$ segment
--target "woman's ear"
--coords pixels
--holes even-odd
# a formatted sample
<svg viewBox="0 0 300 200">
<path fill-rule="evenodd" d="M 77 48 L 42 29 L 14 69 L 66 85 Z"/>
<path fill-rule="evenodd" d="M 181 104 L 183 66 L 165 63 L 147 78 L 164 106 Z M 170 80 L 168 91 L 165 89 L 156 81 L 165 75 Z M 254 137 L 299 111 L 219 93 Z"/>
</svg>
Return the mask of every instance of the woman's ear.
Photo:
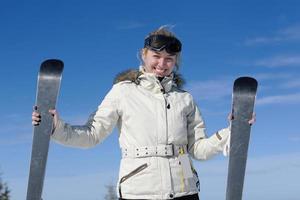
<svg viewBox="0 0 300 200">
<path fill-rule="evenodd" d="M 146 55 L 147 51 L 148 50 L 144 48 L 144 49 L 141 50 L 141 58 L 143 62 L 144 62 Z"/>
</svg>

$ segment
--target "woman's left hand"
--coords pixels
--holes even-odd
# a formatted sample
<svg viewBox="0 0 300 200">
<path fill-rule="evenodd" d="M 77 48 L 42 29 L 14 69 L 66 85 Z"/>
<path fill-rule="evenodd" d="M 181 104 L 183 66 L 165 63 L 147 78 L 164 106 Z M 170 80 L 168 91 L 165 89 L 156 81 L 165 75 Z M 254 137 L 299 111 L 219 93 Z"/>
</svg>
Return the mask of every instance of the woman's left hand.
<svg viewBox="0 0 300 200">
<path fill-rule="evenodd" d="M 252 115 L 252 118 L 247 122 L 251 125 L 250 126 L 254 124 L 256 121 L 256 114 L 255 111 Z"/>
<path fill-rule="evenodd" d="M 256 121 L 256 115 L 255 111 L 252 115 L 252 117 L 248 122 L 250 126 L 253 125 Z M 228 120 L 230 124 L 231 122 L 234 118 L 234 117 L 231 112 L 228 116 Z"/>
</svg>

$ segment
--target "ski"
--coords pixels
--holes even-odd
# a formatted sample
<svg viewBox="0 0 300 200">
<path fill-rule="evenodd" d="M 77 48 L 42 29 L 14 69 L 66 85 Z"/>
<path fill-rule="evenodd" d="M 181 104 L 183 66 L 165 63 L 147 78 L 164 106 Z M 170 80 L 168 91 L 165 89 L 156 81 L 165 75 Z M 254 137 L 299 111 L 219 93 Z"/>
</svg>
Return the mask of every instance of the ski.
<svg viewBox="0 0 300 200">
<path fill-rule="evenodd" d="M 41 123 L 37 126 L 34 127 L 33 141 L 32 148 L 30 168 L 28 184 L 27 191 L 27 200 L 41 200 L 47 160 L 49 146 L 50 136 L 52 131 L 53 125 L 53 118 L 49 112 L 48 113 L 49 109 L 54 109 L 56 104 L 57 98 L 59 91 L 63 66 L 64 66 L 62 61 L 54 59 L 44 61 L 41 65 L 40 70 L 38 76 L 37 87 L 36 100 L 37 112 L 39 112 L 41 116 Z"/>
<path fill-rule="evenodd" d="M 254 78 L 248 77 L 240 77 L 234 81 L 233 92 L 232 111 L 233 119 L 231 125 L 231 130 L 230 149 L 229 156 L 228 175 L 227 179 L 226 200 L 241 200 L 242 198 L 243 187 L 245 174 L 247 157 L 250 134 L 251 127 L 248 122 L 252 117 L 257 88 L 257 82 Z"/>
</svg>

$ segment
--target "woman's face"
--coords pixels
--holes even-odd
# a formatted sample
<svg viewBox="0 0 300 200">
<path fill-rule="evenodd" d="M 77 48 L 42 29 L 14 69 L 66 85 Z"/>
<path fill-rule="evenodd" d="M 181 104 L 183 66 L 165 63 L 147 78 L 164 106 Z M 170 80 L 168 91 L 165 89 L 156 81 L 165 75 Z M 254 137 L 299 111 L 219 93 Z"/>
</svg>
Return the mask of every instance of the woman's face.
<svg viewBox="0 0 300 200">
<path fill-rule="evenodd" d="M 176 55 L 170 54 L 165 51 L 165 50 L 158 52 L 157 52 L 150 50 L 146 50 L 148 51 L 144 51 L 142 58 L 144 62 L 144 67 L 146 72 L 150 73 L 154 73 L 156 76 L 161 77 L 167 76 L 171 74 L 174 68 L 176 61 Z"/>
</svg>

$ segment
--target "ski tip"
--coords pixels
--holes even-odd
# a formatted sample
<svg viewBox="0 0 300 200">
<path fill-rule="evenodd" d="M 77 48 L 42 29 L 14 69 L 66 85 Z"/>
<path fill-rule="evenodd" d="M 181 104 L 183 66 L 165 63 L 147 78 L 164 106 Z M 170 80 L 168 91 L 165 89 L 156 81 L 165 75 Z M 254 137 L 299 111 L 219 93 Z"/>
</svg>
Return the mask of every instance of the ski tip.
<svg viewBox="0 0 300 200">
<path fill-rule="evenodd" d="M 240 87 L 245 88 L 245 87 L 247 88 L 251 88 L 251 90 L 256 91 L 257 89 L 258 83 L 256 79 L 252 77 L 251 77 L 243 76 L 245 77 L 240 77 L 235 80 L 234 83 L 234 88 L 242 88 Z"/>
<path fill-rule="evenodd" d="M 257 80 L 255 78 L 247 76 L 242 76 L 244 77 L 240 77 L 235 80 L 235 82 L 256 82 L 257 84 Z"/>
<path fill-rule="evenodd" d="M 64 66 L 64 65 L 63 61 L 62 61 L 58 59 L 48 59 L 44 61 L 43 61 L 40 68 L 40 73 L 45 73 L 49 74 L 47 73 L 61 74 L 63 70 Z"/>
</svg>

